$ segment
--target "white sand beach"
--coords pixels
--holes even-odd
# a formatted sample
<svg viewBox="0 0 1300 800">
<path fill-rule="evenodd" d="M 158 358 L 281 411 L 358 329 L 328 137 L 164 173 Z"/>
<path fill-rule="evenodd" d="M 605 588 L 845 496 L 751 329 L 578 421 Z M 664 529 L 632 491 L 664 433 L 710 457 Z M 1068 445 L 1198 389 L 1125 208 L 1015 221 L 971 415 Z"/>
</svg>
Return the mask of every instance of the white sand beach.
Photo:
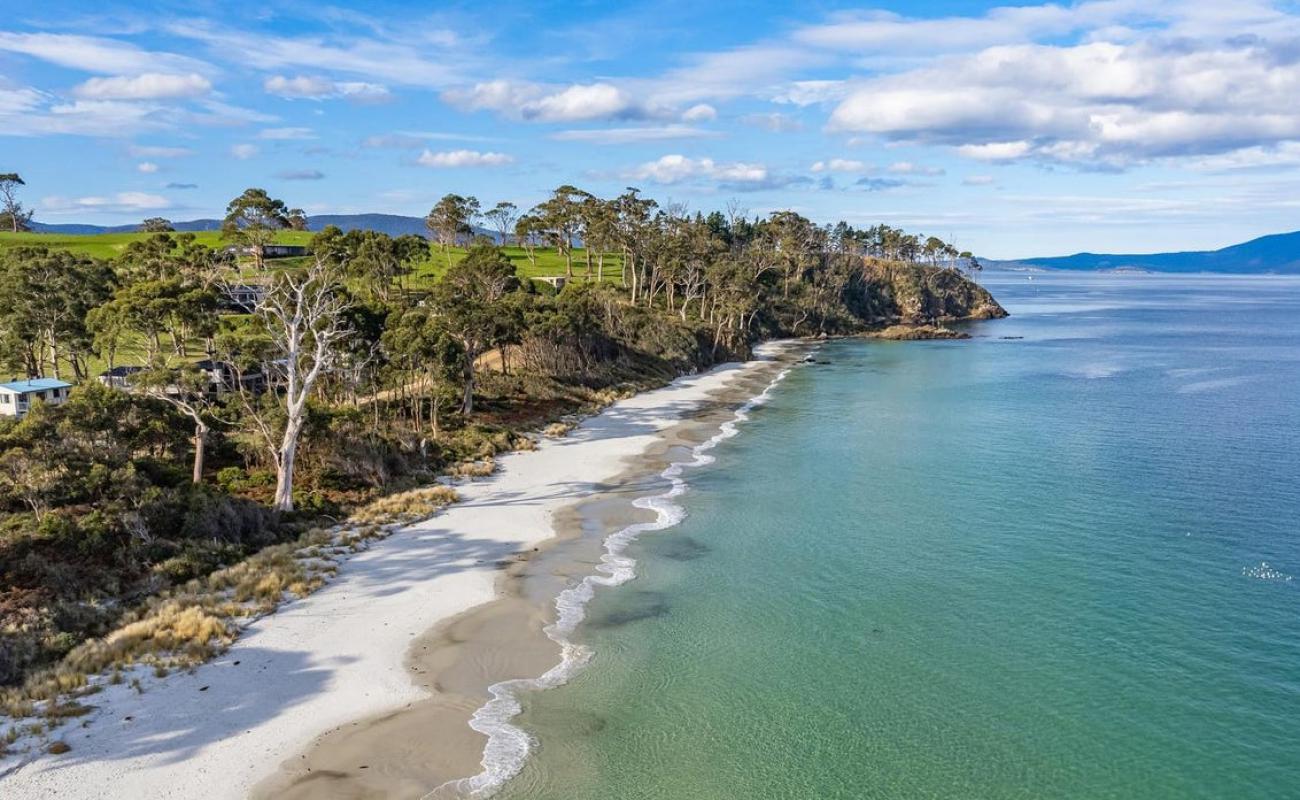
<svg viewBox="0 0 1300 800">
<path fill-rule="evenodd" d="M 463 500 L 432 519 L 406 528 L 347 561 L 334 581 L 316 593 L 254 623 L 223 656 L 193 671 L 146 682 L 143 694 L 125 685 L 111 686 L 87 701 L 97 707 L 86 719 L 68 722 L 60 733 L 72 750 L 61 755 L 20 756 L 0 764 L 0 797 L 10 800 L 45 798 L 240 798 L 319 735 L 346 723 L 407 705 L 428 695 L 413 679 L 404 662 L 412 642 L 441 621 L 493 599 L 500 561 L 552 537 L 554 513 L 593 493 L 655 442 L 656 435 L 699 407 L 708 396 L 762 364 L 762 360 L 725 366 L 619 402 L 586 421 L 563 439 L 543 441 L 536 451 L 503 455 L 496 475 L 457 486 Z M 769 359 L 780 344 L 759 349 Z"/>
</svg>

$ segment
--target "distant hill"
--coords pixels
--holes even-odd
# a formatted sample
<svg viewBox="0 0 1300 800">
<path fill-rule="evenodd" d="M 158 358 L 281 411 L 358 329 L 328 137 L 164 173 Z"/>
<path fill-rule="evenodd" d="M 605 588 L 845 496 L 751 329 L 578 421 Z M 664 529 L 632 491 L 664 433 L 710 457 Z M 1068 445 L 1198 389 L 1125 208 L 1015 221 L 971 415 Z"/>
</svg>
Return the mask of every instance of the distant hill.
<svg viewBox="0 0 1300 800">
<path fill-rule="evenodd" d="M 986 261 L 986 266 L 1005 269 L 1034 268 L 1085 271 L 1130 270 L 1177 273 L 1207 272 L 1237 274 L 1300 274 L 1300 231 L 1261 237 L 1244 243 L 1213 251 L 1197 251 L 1149 254 L 1105 254 L 1083 253 L 1067 256 L 1019 259 L 1011 261 Z"/>
<path fill-rule="evenodd" d="M 322 215 L 308 217 L 308 230 L 319 231 L 330 225 L 334 225 L 346 231 L 355 229 L 372 230 L 394 236 L 409 234 L 428 236 L 424 218 L 385 214 L 353 214 L 349 215 Z M 31 227 L 35 232 L 71 235 L 89 235 L 107 233 L 128 233 L 138 231 L 140 226 L 136 224 L 116 226 L 101 226 L 85 224 L 49 224 L 33 222 Z M 221 230 L 221 219 L 199 219 L 187 221 L 175 221 L 171 223 L 178 232 L 192 232 Z"/>
<path fill-rule="evenodd" d="M 140 224 L 135 224 L 115 226 L 102 226 L 86 224 L 48 224 L 37 222 L 32 222 L 31 227 L 34 232 L 43 233 L 51 233 L 67 235 L 90 235 L 108 233 L 126 233 L 139 232 Z M 194 232 L 220 230 L 222 221 L 211 218 L 171 223 L 178 232 Z"/>
</svg>

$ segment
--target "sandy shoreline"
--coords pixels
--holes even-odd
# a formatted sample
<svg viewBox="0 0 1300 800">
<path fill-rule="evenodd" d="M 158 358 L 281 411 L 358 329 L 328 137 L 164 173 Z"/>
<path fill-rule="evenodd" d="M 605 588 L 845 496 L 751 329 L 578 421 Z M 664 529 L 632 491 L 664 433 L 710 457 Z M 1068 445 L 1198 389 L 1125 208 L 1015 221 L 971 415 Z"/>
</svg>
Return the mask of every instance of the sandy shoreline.
<svg viewBox="0 0 1300 800">
<path fill-rule="evenodd" d="M 578 501 L 613 490 L 633 459 L 652 448 L 660 436 L 725 388 L 770 366 L 770 360 L 723 366 L 626 400 L 587 420 L 564 439 L 544 442 L 536 451 L 505 455 L 495 476 L 457 487 L 463 499 L 433 519 L 404 529 L 347 562 L 336 581 L 315 594 L 253 624 L 228 652 L 208 665 L 158 681 L 139 694 L 125 685 L 111 686 L 91 701 L 98 709 L 80 725 L 72 723 L 62 732 L 72 751 L 59 756 L 40 756 L 0 773 L 0 794 L 7 798 L 238 798 L 255 791 L 282 796 L 287 783 L 297 782 L 303 796 L 374 796 L 348 779 L 373 768 L 368 762 L 333 765 L 301 783 L 313 751 L 301 751 L 324 733 L 356 755 L 375 753 L 373 731 L 380 732 L 393 764 L 418 760 L 437 772 L 403 776 L 377 762 L 373 765 L 380 796 L 421 796 L 429 791 L 428 774 L 465 777 L 476 771 L 485 739 L 465 725 L 482 698 L 484 676 L 536 676 L 552 666 L 556 652 L 540 638 L 541 614 L 528 598 L 509 595 L 486 616 L 465 613 L 497 599 L 502 562 L 517 562 L 576 518 L 571 509 Z M 404 733 L 403 725 L 426 716 L 400 713 L 431 700 L 442 703 L 436 715 L 447 735 Z M 780 345 L 763 348 L 769 357 Z"/>
</svg>

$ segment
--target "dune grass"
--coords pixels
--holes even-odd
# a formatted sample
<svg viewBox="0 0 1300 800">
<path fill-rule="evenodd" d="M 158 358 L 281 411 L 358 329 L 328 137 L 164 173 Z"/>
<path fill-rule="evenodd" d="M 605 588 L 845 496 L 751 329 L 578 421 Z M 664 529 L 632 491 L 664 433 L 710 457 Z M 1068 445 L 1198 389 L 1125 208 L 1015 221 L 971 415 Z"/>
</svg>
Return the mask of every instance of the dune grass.
<svg viewBox="0 0 1300 800">
<path fill-rule="evenodd" d="M 130 687 L 144 692 L 138 669 L 150 670 L 159 679 L 175 670 L 193 668 L 226 650 L 249 622 L 276 609 L 283 602 L 309 595 L 327 583 L 337 571 L 340 561 L 401 526 L 430 516 L 458 499 L 454 488 L 437 484 L 383 497 L 355 511 L 347 521 L 330 529 L 311 528 L 293 542 L 271 546 L 237 563 L 154 598 L 126 617 L 119 627 L 107 635 L 78 645 L 57 665 L 31 676 L 22 686 L 0 690 L 0 713 L 12 721 L 2 742 L 11 746 L 23 735 L 41 737 L 66 720 L 87 714 L 92 707 L 75 702 L 108 686 L 124 684 L 126 674 L 135 672 Z M 15 721 L 26 718 L 38 718 L 21 729 Z"/>
</svg>

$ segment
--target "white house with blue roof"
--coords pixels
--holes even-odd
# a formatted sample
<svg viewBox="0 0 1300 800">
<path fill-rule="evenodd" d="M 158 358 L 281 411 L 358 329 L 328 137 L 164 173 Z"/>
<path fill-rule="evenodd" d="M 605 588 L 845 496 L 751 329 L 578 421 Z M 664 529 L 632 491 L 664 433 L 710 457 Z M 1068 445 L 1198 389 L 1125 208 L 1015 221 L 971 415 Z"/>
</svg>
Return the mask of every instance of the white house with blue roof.
<svg viewBox="0 0 1300 800">
<path fill-rule="evenodd" d="M 21 418 L 28 412 L 34 400 L 40 400 L 51 405 L 59 405 L 66 401 L 72 384 L 57 379 L 37 378 L 35 379 L 0 383 L 0 415 Z"/>
</svg>

